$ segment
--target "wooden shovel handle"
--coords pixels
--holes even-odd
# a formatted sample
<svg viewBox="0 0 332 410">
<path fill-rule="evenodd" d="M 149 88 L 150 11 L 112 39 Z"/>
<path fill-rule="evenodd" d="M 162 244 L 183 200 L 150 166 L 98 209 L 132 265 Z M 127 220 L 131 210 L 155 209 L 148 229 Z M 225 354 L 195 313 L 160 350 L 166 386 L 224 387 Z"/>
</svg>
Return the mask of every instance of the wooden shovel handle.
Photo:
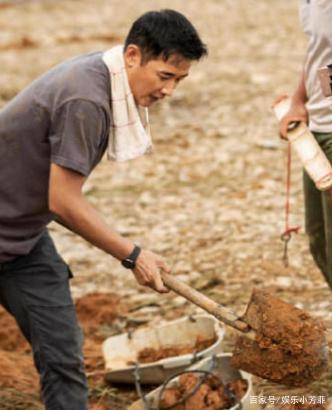
<svg viewBox="0 0 332 410">
<path fill-rule="evenodd" d="M 172 275 L 162 272 L 161 274 L 164 284 L 170 289 L 182 296 L 186 299 L 205 310 L 207 312 L 226 324 L 231 326 L 236 329 L 242 332 L 247 332 L 251 329 L 247 324 L 240 319 L 230 310 L 218 304 L 214 301 L 183 282 L 181 282 Z"/>
</svg>

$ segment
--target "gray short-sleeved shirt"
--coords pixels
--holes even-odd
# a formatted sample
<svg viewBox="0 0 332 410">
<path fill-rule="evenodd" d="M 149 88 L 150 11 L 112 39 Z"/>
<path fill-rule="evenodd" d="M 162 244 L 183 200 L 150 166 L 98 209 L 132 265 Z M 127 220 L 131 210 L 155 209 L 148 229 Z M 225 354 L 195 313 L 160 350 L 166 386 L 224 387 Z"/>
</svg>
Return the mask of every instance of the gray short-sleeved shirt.
<svg viewBox="0 0 332 410">
<path fill-rule="evenodd" d="M 48 193 L 50 164 L 55 163 L 87 176 L 102 157 L 107 145 L 111 118 L 110 105 L 110 80 L 108 70 L 102 59 L 102 53 L 93 53 L 76 57 L 55 67 L 36 80 L 21 92 L 0 111 L 0 263 L 28 253 L 37 241 L 46 225 L 54 218 L 48 207 Z"/>
</svg>

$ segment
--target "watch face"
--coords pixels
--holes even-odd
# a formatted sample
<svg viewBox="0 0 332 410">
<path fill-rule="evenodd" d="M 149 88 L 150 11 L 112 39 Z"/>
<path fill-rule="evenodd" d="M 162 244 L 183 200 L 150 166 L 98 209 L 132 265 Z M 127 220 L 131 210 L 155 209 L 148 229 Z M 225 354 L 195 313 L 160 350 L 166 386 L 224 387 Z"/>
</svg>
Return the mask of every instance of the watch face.
<svg viewBox="0 0 332 410">
<path fill-rule="evenodd" d="M 132 260 L 128 259 L 124 259 L 122 262 L 122 264 L 125 268 L 132 269 L 135 267 L 135 263 Z"/>
</svg>

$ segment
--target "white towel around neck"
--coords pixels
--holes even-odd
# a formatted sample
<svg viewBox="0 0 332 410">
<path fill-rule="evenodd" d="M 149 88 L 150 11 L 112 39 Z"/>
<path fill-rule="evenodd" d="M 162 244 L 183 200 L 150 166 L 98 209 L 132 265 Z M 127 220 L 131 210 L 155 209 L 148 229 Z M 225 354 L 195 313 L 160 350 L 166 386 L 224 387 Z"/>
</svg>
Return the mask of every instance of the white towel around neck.
<svg viewBox="0 0 332 410">
<path fill-rule="evenodd" d="M 107 156 L 109 160 L 116 161 L 125 161 L 136 158 L 143 155 L 152 153 L 152 146 L 148 112 L 148 108 L 144 107 L 140 109 L 135 102 L 134 98 L 129 85 L 123 54 L 123 45 L 118 45 L 103 53 L 102 59 L 108 68 L 110 74 L 111 92 L 111 104 L 112 120 L 107 151 Z"/>
</svg>

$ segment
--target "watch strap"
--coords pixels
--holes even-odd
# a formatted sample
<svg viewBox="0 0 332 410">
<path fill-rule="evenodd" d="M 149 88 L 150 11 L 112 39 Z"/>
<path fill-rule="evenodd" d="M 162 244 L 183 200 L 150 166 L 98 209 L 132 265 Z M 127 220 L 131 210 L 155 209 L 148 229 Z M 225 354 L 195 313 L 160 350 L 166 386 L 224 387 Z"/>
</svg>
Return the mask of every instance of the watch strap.
<svg viewBox="0 0 332 410">
<path fill-rule="evenodd" d="M 137 259 L 141 251 L 141 248 L 137 245 L 135 245 L 134 249 L 128 257 L 121 261 L 121 264 L 126 268 L 130 269 L 134 269 L 135 268 Z"/>
</svg>

